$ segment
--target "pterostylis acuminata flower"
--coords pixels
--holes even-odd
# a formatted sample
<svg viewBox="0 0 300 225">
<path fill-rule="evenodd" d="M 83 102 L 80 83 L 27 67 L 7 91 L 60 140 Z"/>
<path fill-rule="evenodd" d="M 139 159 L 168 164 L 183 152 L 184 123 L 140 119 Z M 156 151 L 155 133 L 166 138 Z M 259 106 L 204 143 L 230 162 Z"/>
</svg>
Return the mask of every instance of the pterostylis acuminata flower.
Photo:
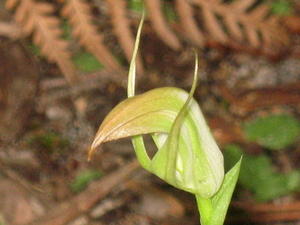
<svg viewBox="0 0 300 225">
<path fill-rule="evenodd" d="M 106 117 L 102 123 L 96 135 L 89 152 L 89 159 L 97 147 L 102 143 L 126 137 L 131 137 L 136 155 L 140 163 L 145 169 L 161 178 L 163 180 L 175 187 L 191 193 L 195 195 L 200 213 L 202 225 L 222 225 L 224 221 L 228 206 L 237 180 L 240 165 L 240 161 L 224 176 L 223 156 L 214 139 L 206 123 L 203 115 L 198 104 L 193 97 L 197 84 L 198 62 L 198 58 L 196 53 L 194 79 L 190 93 L 178 88 L 172 87 L 157 88 L 135 96 L 135 60 L 137 53 L 143 21 L 142 19 L 138 31 L 132 59 L 130 66 L 128 80 L 128 98 L 117 105 Z M 157 151 L 152 159 L 148 156 L 142 135 L 150 133 L 156 145 Z"/>
</svg>

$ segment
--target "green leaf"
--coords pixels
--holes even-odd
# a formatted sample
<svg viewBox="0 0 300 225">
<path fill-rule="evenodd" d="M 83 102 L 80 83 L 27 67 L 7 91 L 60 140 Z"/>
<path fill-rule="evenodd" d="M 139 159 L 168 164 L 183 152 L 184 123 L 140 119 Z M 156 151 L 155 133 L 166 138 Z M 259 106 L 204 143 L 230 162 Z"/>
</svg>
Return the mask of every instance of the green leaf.
<svg viewBox="0 0 300 225">
<path fill-rule="evenodd" d="M 274 14 L 283 15 L 288 16 L 286 15 L 291 15 L 293 13 L 293 9 L 290 1 L 286 0 L 274 0 L 276 1 L 272 1 L 271 5 L 271 9 Z"/>
<path fill-rule="evenodd" d="M 243 154 L 243 163 L 241 167 L 240 175 L 239 180 L 239 184 L 253 193 L 255 198 L 259 201 L 266 201 L 274 199 L 288 194 L 300 188 L 300 171 L 293 171 L 287 174 L 280 173 L 275 171 L 272 164 L 270 159 L 265 155 L 262 154 L 258 156 L 251 156 L 244 153 L 241 148 L 235 145 L 230 145 L 225 148 L 224 156 L 225 154 L 225 166 L 228 167 L 232 166 L 235 161 Z"/>
<path fill-rule="evenodd" d="M 143 3 L 143 1 L 141 0 L 129 0 L 129 4 L 128 5 L 129 9 L 135 11 L 139 13 L 142 13 L 144 8 Z"/>
<path fill-rule="evenodd" d="M 258 118 L 245 124 L 244 131 L 248 140 L 256 142 L 264 147 L 274 150 L 278 150 L 283 149 L 294 143 L 299 137 L 300 133 L 300 124 L 298 120 L 293 117 L 289 115 L 283 115 L 271 115 L 266 117 Z"/>
<path fill-rule="evenodd" d="M 77 193 L 85 189 L 89 183 L 102 177 L 102 173 L 100 171 L 96 170 L 87 170 L 83 171 L 79 174 L 78 175 L 70 185 L 71 190 L 76 193 Z"/>
<path fill-rule="evenodd" d="M 225 176 L 224 180 L 220 189 L 212 198 L 212 206 L 214 210 L 213 210 L 210 221 L 209 225 L 222 225 L 224 222 L 230 202 L 239 176 L 240 169 L 242 162 L 242 157 L 241 157 L 234 167 L 227 172 Z"/>
<path fill-rule="evenodd" d="M 36 56 L 42 57 L 40 56 L 42 56 L 40 47 L 39 47 L 36 45 L 32 43 L 27 45 L 30 51 Z"/>
<path fill-rule="evenodd" d="M 91 54 L 87 52 L 78 52 L 72 59 L 77 68 L 83 72 L 93 72 L 103 68 L 103 65 L 99 63 L 99 61 Z"/>
</svg>

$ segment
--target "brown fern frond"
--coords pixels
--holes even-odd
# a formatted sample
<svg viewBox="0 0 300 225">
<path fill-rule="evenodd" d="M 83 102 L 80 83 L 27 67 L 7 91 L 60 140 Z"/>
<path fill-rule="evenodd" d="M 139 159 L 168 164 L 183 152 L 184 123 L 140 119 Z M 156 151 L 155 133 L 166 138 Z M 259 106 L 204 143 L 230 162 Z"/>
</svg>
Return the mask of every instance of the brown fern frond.
<svg viewBox="0 0 300 225">
<path fill-rule="evenodd" d="M 159 0 L 145 0 L 145 5 L 146 5 L 149 18 L 153 26 L 153 28 L 161 39 L 163 41 L 169 46 L 174 49 L 177 50 L 181 48 L 181 44 L 180 42 L 174 33 L 170 28 L 167 23 L 161 10 L 161 1 Z"/>
<path fill-rule="evenodd" d="M 127 17 L 126 6 L 127 5 L 126 1 L 122 0 L 106 0 L 110 14 L 114 31 L 115 35 L 116 35 L 121 47 L 123 50 L 127 60 L 130 61 L 132 56 L 134 44 L 134 37 L 130 29 L 130 22 Z M 137 66 L 137 70 L 140 74 L 144 72 L 142 61 L 140 55 L 138 55 L 136 60 Z"/>
<path fill-rule="evenodd" d="M 197 24 L 194 18 L 193 13 L 194 13 L 191 5 L 187 2 L 183 0 L 176 0 L 175 4 L 176 10 L 178 13 L 180 20 L 180 24 L 183 30 L 184 35 L 198 46 L 203 47 L 204 45 L 204 35 L 200 29 L 199 29 Z"/>
<path fill-rule="evenodd" d="M 225 44 L 227 40 L 227 36 L 225 32 L 219 22 L 218 17 L 219 16 L 221 16 L 215 12 L 214 9 L 219 5 L 218 2 L 210 2 L 198 0 L 198 4 L 203 7 L 202 8 L 203 21 L 204 25 L 211 37 L 212 37 L 217 41 L 223 44 Z"/>
<path fill-rule="evenodd" d="M 14 17 L 17 23 L 19 23 L 24 34 L 28 36 L 32 34 L 34 43 L 41 48 L 41 54 L 45 56 L 52 62 L 56 63 L 59 67 L 65 76 L 69 83 L 75 83 L 78 79 L 76 74 L 71 60 L 70 59 L 70 53 L 67 49 L 68 45 L 67 41 L 61 39 L 62 31 L 59 27 L 60 23 L 59 19 L 52 15 L 54 11 L 53 5 L 45 2 L 36 2 L 33 0 L 6 0 L 6 6 L 8 9 L 12 9 L 16 7 Z"/>
<path fill-rule="evenodd" d="M 270 9 L 267 5 L 263 4 L 256 6 L 256 0 L 240 0 L 227 3 L 222 1 L 214 0 L 210 1 L 204 0 L 191 0 L 192 4 L 199 8 L 198 15 L 203 25 L 202 31 L 207 34 L 207 41 L 213 40 L 224 45 L 229 45 L 233 43 L 236 46 L 245 46 L 268 53 L 277 53 L 276 48 L 279 52 L 284 46 L 288 44 L 289 40 L 287 33 L 281 25 L 280 23 L 279 16 L 275 15 L 270 15 Z M 177 0 L 178 2 L 182 1 L 187 3 L 186 0 Z"/>
<path fill-rule="evenodd" d="M 62 15 L 67 18 L 73 28 L 73 36 L 77 38 L 82 46 L 83 46 L 90 52 L 102 63 L 108 68 L 106 69 L 115 70 L 121 70 L 120 66 L 114 57 L 111 53 L 106 47 L 103 43 L 103 39 L 102 35 L 98 32 L 96 27 L 93 23 L 93 21 L 89 4 L 84 0 L 66 0 L 64 6 L 62 10 Z"/>
<path fill-rule="evenodd" d="M 235 9 L 237 12 L 246 11 L 249 7 L 250 9 L 251 5 L 255 4 L 255 1 L 257 0 L 241 0 L 239 1 L 233 1 L 231 4 L 231 8 L 232 6 L 234 10 Z"/>
</svg>

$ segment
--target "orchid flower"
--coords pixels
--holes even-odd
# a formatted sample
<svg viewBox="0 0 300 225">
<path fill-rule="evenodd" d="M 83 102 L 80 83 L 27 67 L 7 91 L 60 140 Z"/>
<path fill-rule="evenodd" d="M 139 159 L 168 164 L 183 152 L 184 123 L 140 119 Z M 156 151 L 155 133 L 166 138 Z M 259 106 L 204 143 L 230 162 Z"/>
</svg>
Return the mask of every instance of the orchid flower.
<svg viewBox="0 0 300 225">
<path fill-rule="evenodd" d="M 117 105 L 106 117 L 99 128 L 89 152 L 89 158 L 91 158 L 94 151 L 102 143 L 122 138 L 131 137 L 133 146 L 138 160 L 143 168 L 155 175 L 176 188 L 189 192 L 195 195 L 200 213 L 200 220 L 202 225 L 219 225 L 223 224 L 227 210 L 238 176 L 240 165 L 240 160 L 224 177 L 224 169 L 223 156 L 212 135 L 209 129 L 199 106 L 193 96 L 197 85 L 198 69 L 198 58 L 197 53 L 195 59 L 195 67 L 193 84 L 189 93 L 182 89 L 174 87 L 166 87 L 154 89 L 141 94 L 135 95 L 135 84 L 136 68 L 135 61 L 138 49 L 144 16 L 143 16 L 138 29 L 135 45 L 129 71 L 127 93 L 129 97 Z M 148 155 L 142 135 L 150 134 L 157 148 L 157 151 L 151 160 Z"/>
</svg>

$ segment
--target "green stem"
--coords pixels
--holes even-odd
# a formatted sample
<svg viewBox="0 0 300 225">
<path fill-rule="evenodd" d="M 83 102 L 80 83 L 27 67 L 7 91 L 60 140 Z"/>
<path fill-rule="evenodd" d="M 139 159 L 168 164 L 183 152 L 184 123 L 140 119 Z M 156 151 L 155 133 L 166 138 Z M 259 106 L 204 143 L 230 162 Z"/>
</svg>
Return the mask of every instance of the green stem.
<svg viewBox="0 0 300 225">
<path fill-rule="evenodd" d="M 144 169 L 150 171 L 151 161 L 151 160 L 148 155 L 144 144 L 143 137 L 141 136 L 136 136 L 132 137 L 132 143 L 134 147 L 135 152 L 138 160 Z"/>
<path fill-rule="evenodd" d="M 203 198 L 198 195 L 196 195 L 195 194 L 197 203 L 199 214 L 200 212 L 200 221 L 201 225 L 208 225 L 211 217 L 212 211 L 213 210 L 212 203 L 211 199 L 207 198 Z"/>
</svg>

